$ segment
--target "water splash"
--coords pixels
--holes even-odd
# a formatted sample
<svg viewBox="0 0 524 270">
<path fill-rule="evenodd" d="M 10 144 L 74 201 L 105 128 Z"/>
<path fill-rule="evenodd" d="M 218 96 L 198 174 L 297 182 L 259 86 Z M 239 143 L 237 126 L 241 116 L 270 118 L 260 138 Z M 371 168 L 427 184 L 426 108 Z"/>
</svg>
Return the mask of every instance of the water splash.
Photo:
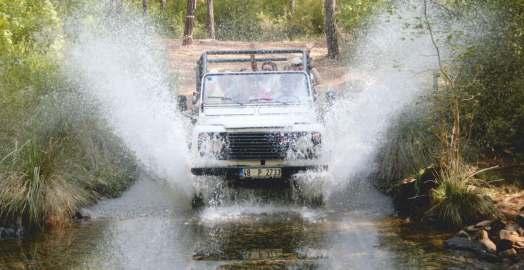
<svg viewBox="0 0 524 270">
<path fill-rule="evenodd" d="M 167 56 L 160 39 L 155 33 L 149 22 L 138 13 L 125 9 L 99 22 L 87 24 L 79 20 L 72 24 L 78 36 L 70 51 L 66 73 L 81 86 L 82 93 L 95 100 L 98 104 L 100 114 L 110 125 L 114 133 L 122 139 L 129 149 L 133 151 L 141 164 L 146 170 L 159 177 L 168 181 L 189 194 L 191 190 L 190 183 L 187 179 L 187 149 L 184 122 L 177 113 L 173 91 L 170 87 L 171 78 L 167 69 Z"/>
<path fill-rule="evenodd" d="M 354 182 L 353 180 L 366 178 L 375 168 L 374 159 L 378 149 L 384 141 L 385 133 L 392 121 L 399 112 L 427 90 L 431 89 L 432 73 L 439 67 L 435 53 L 435 49 L 427 32 L 422 28 L 418 29 L 408 25 L 418 25 L 423 11 L 421 5 L 412 6 L 408 5 L 398 6 L 394 14 L 385 13 L 379 16 L 368 30 L 366 35 L 358 44 L 348 68 L 349 87 L 342 89 L 344 93 L 326 115 L 326 142 L 328 151 L 330 174 L 328 184 L 327 193 L 331 193 Z"/>
</svg>

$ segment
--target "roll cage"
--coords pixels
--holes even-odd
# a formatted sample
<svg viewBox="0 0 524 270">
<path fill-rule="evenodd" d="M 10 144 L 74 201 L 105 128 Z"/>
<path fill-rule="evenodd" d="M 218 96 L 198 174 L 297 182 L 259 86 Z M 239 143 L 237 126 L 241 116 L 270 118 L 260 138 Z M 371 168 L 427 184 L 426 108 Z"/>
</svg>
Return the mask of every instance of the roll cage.
<svg viewBox="0 0 524 270">
<path fill-rule="evenodd" d="M 260 50 L 253 49 L 249 50 L 212 50 L 204 52 L 200 57 L 197 63 L 196 72 L 196 91 L 197 97 L 200 97 L 200 93 L 202 84 L 202 79 L 209 71 L 210 66 L 217 64 L 251 63 L 262 63 L 270 61 L 273 62 L 288 62 L 293 58 L 298 56 L 302 59 L 303 67 L 303 71 L 310 75 L 310 71 L 311 71 L 309 51 L 304 49 L 270 49 Z M 212 72 L 216 74 L 221 73 L 238 73 L 238 70 L 230 70 L 222 72 Z M 255 73 L 258 72 L 268 72 L 266 71 L 251 71 Z"/>
</svg>

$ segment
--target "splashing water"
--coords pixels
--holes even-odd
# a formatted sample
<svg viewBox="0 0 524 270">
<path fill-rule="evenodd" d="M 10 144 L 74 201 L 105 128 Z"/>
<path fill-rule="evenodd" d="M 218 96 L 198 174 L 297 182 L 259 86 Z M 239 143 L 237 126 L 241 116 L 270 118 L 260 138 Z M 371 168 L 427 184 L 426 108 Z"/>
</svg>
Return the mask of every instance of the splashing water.
<svg viewBox="0 0 524 270">
<path fill-rule="evenodd" d="M 166 57 L 161 44 L 161 40 L 155 36 L 154 30 L 144 18 L 130 11 L 117 14 L 93 27 L 93 25 L 82 25 L 79 21 L 75 30 L 78 34 L 78 38 L 72 47 L 67 70 L 68 75 L 79 83 L 82 92 L 97 102 L 102 116 L 110 125 L 113 130 L 133 152 L 143 167 L 151 173 L 174 184 L 186 194 L 190 193 L 191 187 L 187 177 L 187 148 L 184 123 L 177 113 L 175 102 L 169 84 L 170 79 L 167 70 Z"/>
<path fill-rule="evenodd" d="M 438 64 L 434 47 L 429 36 L 425 31 L 413 32 L 413 28 L 405 26 L 408 21 L 416 22 L 416 18 L 422 16 L 422 7 L 399 7 L 396 15 L 384 14 L 376 19 L 364 38 L 358 44 L 352 61 L 349 65 L 348 72 L 349 81 L 355 86 L 344 90 L 344 95 L 336 103 L 326 115 L 326 140 L 329 160 L 330 176 L 326 192 L 329 194 L 343 186 L 352 185 L 354 179 L 363 179 L 376 169 L 374 165 L 374 159 L 378 149 L 384 140 L 385 133 L 398 112 L 412 102 L 426 90 L 431 88 L 432 74 L 438 68 Z"/>
<path fill-rule="evenodd" d="M 188 195 L 192 192 L 192 182 L 187 169 L 188 157 L 185 132 L 188 128 L 177 112 L 170 88 L 166 62 L 167 57 L 151 25 L 138 14 L 127 11 L 102 24 L 102 29 L 90 27 L 80 27 L 78 40 L 71 49 L 69 76 L 77 78 L 85 93 L 95 99 L 100 105 L 101 114 L 110 124 L 114 131 L 134 153 L 147 170 L 164 179 L 169 180 Z M 302 190 L 323 191 L 325 197 L 354 183 L 353 179 L 363 179 L 375 169 L 373 162 L 377 150 L 383 140 L 384 133 L 397 113 L 430 86 L 432 72 L 437 68 L 434 46 L 426 33 L 414 33 L 412 28 L 405 26 L 406 18 L 420 18 L 422 10 L 418 8 L 399 8 L 396 15 L 384 14 L 377 18 L 358 45 L 348 68 L 349 81 L 354 84 L 360 84 L 358 88 L 344 89 L 344 94 L 326 115 L 325 149 L 329 167 L 328 174 L 309 173 L 296 176 L 305 186 Z"/>
</svg>

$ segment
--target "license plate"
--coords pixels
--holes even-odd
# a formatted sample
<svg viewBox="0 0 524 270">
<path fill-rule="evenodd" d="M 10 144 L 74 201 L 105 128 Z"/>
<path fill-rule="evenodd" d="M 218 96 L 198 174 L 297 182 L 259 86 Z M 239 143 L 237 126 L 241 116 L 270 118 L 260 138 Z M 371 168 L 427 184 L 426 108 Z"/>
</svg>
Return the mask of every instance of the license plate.
<svg viewBox="0 0 524 270">
<path fill-rule="evenodd" d="M 280 178 L 282 177 L 282 173 L 281 168 L 243 168 L 240 173 L 240 177 L 243 178 L 256 178 L 260 179 L 267 178 Z"/>
</svg>

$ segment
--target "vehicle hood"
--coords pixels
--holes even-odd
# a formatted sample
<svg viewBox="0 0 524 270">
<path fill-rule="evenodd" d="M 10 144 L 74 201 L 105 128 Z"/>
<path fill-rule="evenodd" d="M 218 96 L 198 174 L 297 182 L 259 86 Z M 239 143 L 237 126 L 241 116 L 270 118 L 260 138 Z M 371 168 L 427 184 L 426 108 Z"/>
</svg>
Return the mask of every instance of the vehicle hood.
<svg viewBox="0 0 524 270">
<path fill-rule="evenodd" d="M 313 106 L 288 106 L 263 106 L 229 107 L 206 107 L 204 113 L 200 114 L 198 124 L 203 125 L 220 125 L 227 129 L 242 128 L 273 127 L 285 127 L 300 124 L 311 124 L 316 122 L 316 115 Z"/>
</svg>

